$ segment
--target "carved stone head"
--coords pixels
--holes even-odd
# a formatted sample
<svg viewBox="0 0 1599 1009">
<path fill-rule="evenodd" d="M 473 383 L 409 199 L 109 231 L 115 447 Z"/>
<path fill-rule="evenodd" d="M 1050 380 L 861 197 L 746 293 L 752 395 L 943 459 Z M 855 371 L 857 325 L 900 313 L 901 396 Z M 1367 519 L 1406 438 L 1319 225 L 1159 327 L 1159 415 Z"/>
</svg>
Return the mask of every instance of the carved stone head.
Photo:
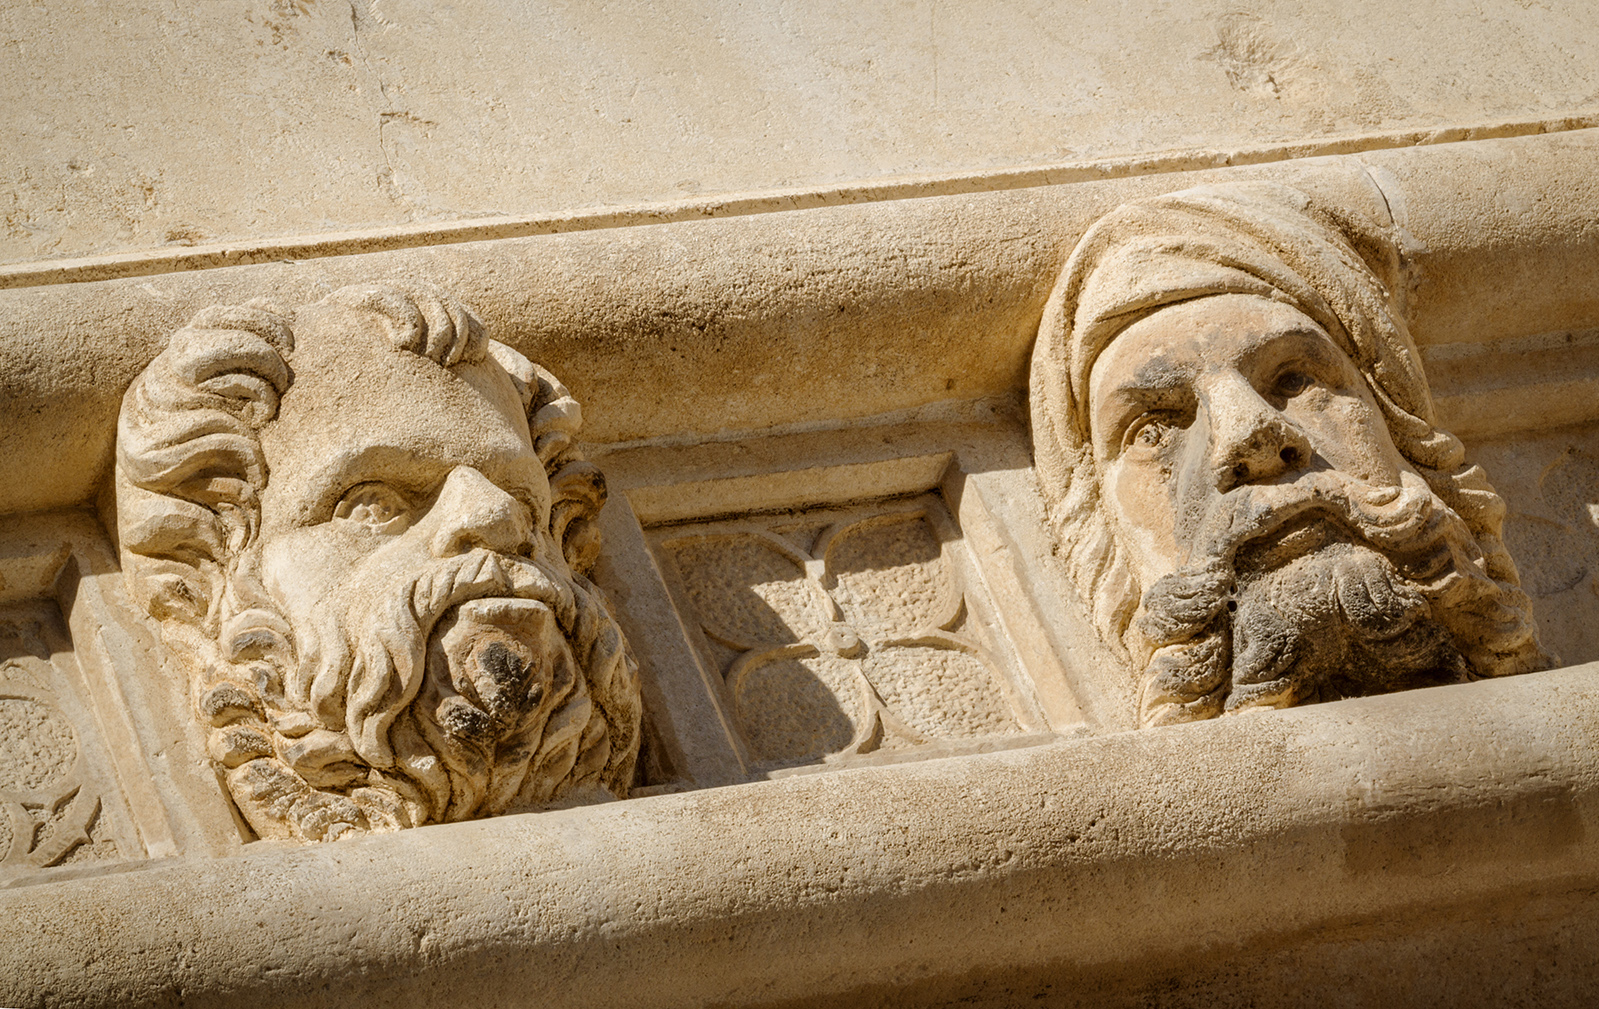
<svg viewBox="0 0 1599 1009">
<path fill-rule="evenodd" d="M 573 450 L 579 407 L 555 378 L 486 334 L 470 310 L 427 284 L 349 286 L 289 316 L 260 304 L 206 308 L 178 333 L 126 393 L 119 422 L 112 522 L 132 593 L 160 624 L 169 653 L 190 678 L 194 703 L 235 803 L 260 836 L 315 839 L 626 795 L 638 751 L 640 708 L 636 669 L 598 591 L 585 577 L 599 546 L 591 521 L 604 501 L 604 480 Z"/>
<path fill-rule="evenodd" d="M 1526 671 L 1546 665 L 1515 568 L 1500 538 L 1504 504 L 1453 436 L 1436 429 L 1429 390 L 1397 299 L 1403 294 L 1397 245 L 1367 231 L 1358 240 L 1296 189 L 1258 183 L 1205 187 L 1125 205 L 1098 221 L 1078 244 L 1052 294 L 1034 350 L 1030 385 L 1035 460 L 1059 547 L 1101 633 L 1137 670 L 1141 722 L 1151 724 Z"/>
</svg>

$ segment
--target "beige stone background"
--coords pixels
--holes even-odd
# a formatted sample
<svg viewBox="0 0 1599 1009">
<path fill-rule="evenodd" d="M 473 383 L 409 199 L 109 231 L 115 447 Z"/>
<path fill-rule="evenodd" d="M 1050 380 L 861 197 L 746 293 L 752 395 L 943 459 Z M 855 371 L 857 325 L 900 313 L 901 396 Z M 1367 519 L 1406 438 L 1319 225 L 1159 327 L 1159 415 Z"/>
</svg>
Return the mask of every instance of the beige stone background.
<svg viewBox="0 0 1599 1009">
<path fill-rule="evenodd" d="M 108 467 L 116 406 L 126 384 L 197 307 L 270 293 L 299 304 L 344 283 L 400 274 L 430 277 L 477 304 L 498 334 L 561 372 L 590 409 L 589 446 L 639 509 L 654 481 L 731 479 L 792 462 L 806 438 L 822 462 L 904 456 L 976 403 L 1020 452 L 1015 404 L 1042 301 L 1076 233 L 1121 200 L 1223 178 L 1276 177 L 1327 195 L 1383 192 L 1420 241 L 1414 322 L 1443 413 L 1505 488 L 1540 609 L 1571 663 L 1599 656 L 1599 530 L 1592 520 L 1599 451 L 1599 6 L 1518 0 L 1318 3 L 1072 0 L 1006 3 L 514 3 L 509 0 L 8 0 L 0 15 L 0 533 L 48 527 L 92 498 Z M 178 814 L 217 794 L 177 728 L 147 725 L 170 683 L 124 681 L 134 717 L 118 780 L 148 861 L 61 869 L 0 887 L 0 1003 L 26 1005 L 1151 1005 L 1592 1004 L 1598 998 L 1599 700 L 1591 666 L 1162 731 L 1059 739 L 1021 749 L 647 796 L 619 804 L 440 827 L 307 850 L 214 837 Z M 57 596 L 90 683 L 109 684 L 156 653 L 150 640 L 117 632 L 90 568 L 82 587 Z M 56 546 L 0 560 L 39 582 L 0 587 L 18 598 L 55 592 Z M 972 471 L 1003 492 L 1027 470 Z"/>
<path fill-rule="evenodd" d="M 1248 0 L 1009 0 L 986 3 L 919 0 L 886 3 L 677 0 L 673 3 L 362 0 L 11 0 L 0 7 L 0 263 L 604 206 L 758 190 L 829 187 L 917 174 L 968 173 L 1195 149 L 1227 155 L 1268 144 L 1559 117 L 1599 105 L 1599 6 L 1526 0 L 1437 0 L 1422 4 Z"/>
</svg>

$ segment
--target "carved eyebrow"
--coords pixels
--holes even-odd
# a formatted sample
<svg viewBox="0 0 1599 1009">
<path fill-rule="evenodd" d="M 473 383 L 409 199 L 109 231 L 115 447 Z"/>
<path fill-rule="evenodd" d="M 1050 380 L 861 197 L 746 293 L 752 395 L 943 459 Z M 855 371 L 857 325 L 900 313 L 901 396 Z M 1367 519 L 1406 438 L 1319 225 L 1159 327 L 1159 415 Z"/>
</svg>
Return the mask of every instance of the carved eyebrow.
<svg viewBox="0 0 1599 1009">
<path fill-rule="evenodd" d="M 1155 395 L 1168 394 L 1175 390 L 1191 388 L 1194 377 L 1193 370 L 1187 367 L 1175 366 L 1158 358 L 1141 364 L 1130 380 L 1113 387 L 1113 393 L 1128 392 L 1137 395 Z"/>
<path fill-rule="evenodd" d="M 322 519 L 329 515 L 339 500 L 352 487 L 367 482 L 381 482 L 413 495 L 425 491 L 430 483 L 442 479 L 452 466 L 447 462 L 420 457 L 392 446 L 377 445 L 365 447 L 351 456 L 336 458 L 313 472 L 302 486 L 311 499 L 302 506 L 302 519 Z"/>
<path fill-rule="evenodd" d="M 1105 398 L 1090 418 L 1095 440 L 1103 443 L 1113 456 L 1119 453 L 1122 437 L 1128 427 L 1140 417 L 1151 412 L 1168 412 L 1186 410 L 1192 403 L 1191 376 L 1174 374 L 1175 369 L 1163 369 L 1164 378 L 1155 382 L 1139 383 L 1140 374 L 1133 376 L 1133 380 L 1106 391 Z"/>
<path fill-rule="evenodd" d="M 1105 394 L 1113 398 L 1136 397 L 1140 398 L 1169 397 L 1172 393 L 1193 388 L 1194 368 L 1185 364 L 1175 364 L 1164 356 L 1156 356 L 1140 363 L 1128 379 L 1110 386 L 1104 390 Z"/>
<path fill-rule="evenodd" d="M 1324 364 L 1340 359 L 1347 359 L 1347 355 L 1322 329 L 1313 325 L 1299 325 L 1272 334 L 1259 342 L 1242 357 L 1239 363 L 1244 367 L 1254 366 L 1262 358 L 1276 358 L 1278 363 L 1290 356 L 1302 357 Z M 1283 353 L 1291 347 L 1291 353 Z"/>
<path fill-rule="evenodd" d="M 540 479 L 544 474 L 543 465 L 531 454 L 498 460 L 452 461 L 420 456 L 389 446 L 371 446 L 344 460 L 320 469 L 300 487 L 309 499 L 300 503 L 297 522 L 316 524 L 330 519 L 338 502 L 352 488 L 364 483 L 381 483 L 392 487 L 411 499 L 412 505 L 423 506 L 456 466 L 472 465 L 491 482 L 529 507 L 540 524 L 548 521 L 551 496 L 546 483 Z"/>
</svg>

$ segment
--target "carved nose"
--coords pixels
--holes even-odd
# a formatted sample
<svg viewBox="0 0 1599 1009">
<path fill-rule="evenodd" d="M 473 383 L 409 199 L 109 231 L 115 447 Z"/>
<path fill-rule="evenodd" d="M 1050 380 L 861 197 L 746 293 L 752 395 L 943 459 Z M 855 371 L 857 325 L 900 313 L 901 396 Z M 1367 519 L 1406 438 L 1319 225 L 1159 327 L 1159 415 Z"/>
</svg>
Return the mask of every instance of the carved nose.
<svg viewBox="0 0 1599 1009">
<path fill-rule="evenodd" d="M 441 489 L 433 510 L 441 519 L 431 542 L 432 553 L 439 557 L 455 556 L 475 548 L 483 548 L 502 553 L 513 554 L 522 552 L 531 540 L 531 521 L 523 504 L 472 467 L 460 466 L 451 471 Z"/>
<path fill-rule="evenodd" d="M 1301 469 L 1309 464 L 1312 452 L 1309 440 L 1301 430 L 1261 397 L 1256 390 L 1240 377 L 1213 392 L 1208 401 L 1212 423 L 1211 461 L 1218 488 L 1223 491 L 1245 484 L 1269 480 L 1285 473 Z"/>
</svg>

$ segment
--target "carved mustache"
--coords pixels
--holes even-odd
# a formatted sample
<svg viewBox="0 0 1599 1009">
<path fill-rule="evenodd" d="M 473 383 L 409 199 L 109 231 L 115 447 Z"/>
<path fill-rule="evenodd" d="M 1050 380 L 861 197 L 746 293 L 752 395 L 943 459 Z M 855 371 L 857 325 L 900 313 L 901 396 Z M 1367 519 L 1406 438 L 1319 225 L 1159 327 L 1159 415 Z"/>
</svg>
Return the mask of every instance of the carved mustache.
<svg viewBox="0 0 1599 1009">
<path fill-rule="evenodd" d="M 1321 513 L 1343 522 L 1378 549 L 1389 550 L 1413 543 L 1435 517 L 1434 497 L 1424 480 L 1411 472 L 1401 472 L 1399 486 L 1377 486 L 1331 470 L 1314 471 L 1290 483 L 1243 486 L 1221 497 L 1207 511 L 1194 538 L 1201 556 L 1230 563 L 1243 546 L 1272 536 L 1308 514 Z"/>
<path fill-rule="evenodd" d="M 1387 555 L 1403 550 L 1420 550 L 1438 541 L 1452 522 L 1462 521 L 1445 509 L 1440 509 L 1427 483 L 1414 473 L 1402 472 L 1400 486 L 1377 486 L 1328 470 L 1310 473 L 1291 483 L 1245 486 L 1223 496 L 1208 509 L 1191 540 L 1198 545 L 1195 561 L 1155 582 L 1145 593 L 1138 627 L 1157 646 L 1182 641 L 1201 633 L 1228 603 L 1238 574 L 1236 564 L 1240 551 L 1267 541 L 1306 519 L 1323 515 Z"/>
<path fill-rule="evenodd" d="M 431 566 L 410 583 L 407 595 L 411 612 L 424 637 L 429 636 L 438 620 L 453 607 L 471 600 L 498 597 L 526 599 L 541 602 L 550 608 L 562 629 L 570 632 L 575 623 L 577 606 L 572 587 L 562 579 L 553 578 L 539 563 L 524 557 L 502 554 L 484 549 L 475 549 L 458 557 Z"/>
<path fill-rule="evenodd" d="M 324 723 L 343 721 L 358 753 L 375 767 L 391 767 L 395 758 L 386 736 L 397 715 L 416 697 L 424 674 L 426 648 L 440 619 L 455 606 L 473 599 L 514 598 L 537 601 L 551 609 L 561 630 L 570 635 L 579 611 L 572 587 L 537 561 L 480 548 L 435 563 L 416 574 L 383 582 L 372 579 L 350 589 L 352 598 L 371 599 L 375 604 L 328 616 L 333 623 L 323 635 L 325 649 L 347 641 L 347 648 L 321 655 L 309 694 L 310 708 L 322 713 Z"/>
</svg>

